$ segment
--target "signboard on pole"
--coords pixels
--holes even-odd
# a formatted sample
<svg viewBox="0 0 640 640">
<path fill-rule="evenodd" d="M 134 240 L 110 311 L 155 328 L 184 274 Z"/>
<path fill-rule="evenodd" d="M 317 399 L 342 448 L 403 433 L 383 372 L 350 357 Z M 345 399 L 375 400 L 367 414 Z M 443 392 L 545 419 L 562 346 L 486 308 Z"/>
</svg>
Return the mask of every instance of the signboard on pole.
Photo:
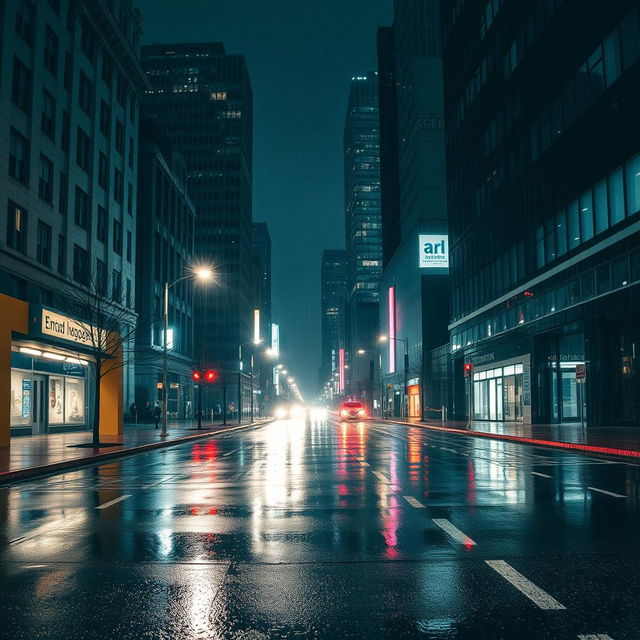
<svg viewBox="0 0 640 640">
<path fill-rule="evenodd" d="M 579 383 L 584 383 L 586 380 L 586 364 L 582 363 L 576 365 L 576 381 Z"/>
</svg>

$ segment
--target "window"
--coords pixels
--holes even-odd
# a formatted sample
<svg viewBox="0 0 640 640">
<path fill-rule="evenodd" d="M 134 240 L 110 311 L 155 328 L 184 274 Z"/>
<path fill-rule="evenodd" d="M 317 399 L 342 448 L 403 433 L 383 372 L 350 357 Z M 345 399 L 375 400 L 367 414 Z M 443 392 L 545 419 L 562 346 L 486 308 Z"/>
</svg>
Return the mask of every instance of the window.
<svg viewBox="0 0 640 640">
<path fill-rule="evenodd" d="M 73 68 L 72 57 L 70 52 L 65 52 L 65 59 L 64 74 L 63 78 L 64 82 L 64 88 L 69 92 L 71 91 L 73 74 Z"/>
<path fill-rule="evenodd" d="M 123 240 L 122 225 L 119 221 L 115 220 L 113 222 L 113 250 L 117 255 L 122 255 L 122 246 Z"/>
<path fill-rule="evenodd" d="M 44 54 L 44 65 L 54 76 L 57 75 L 58 54 L 59 42 L 57 36 L 47 24 L 45 33 Z"/>
<path fill-rule="evenodd" d="M 81 127 L 77 127 L 77 134 L 76 162 L 84 171 L 89 172 L 90 162 L 90 138 Z"/>
<path fill-rule="evenodd" d="M 627 215 L 630 216 L 640 211 L 640 154 L 632 158 L 625 166 L 625 187 L 627 210 Z"/>
<path fill-rule="evenodd" d="M 125 302 L 127 306 L 127 307 L 131 308 L 132 306 L 132 283 L 131 281 L 128 277 L 126 280 L 126 295 Z"/>
<path fill-rule="evenodd" d="M 579 246 L 581 241 L 580 230 L 580 222 L 578 206 L 578 202 L 574 201 L 568 206 L 567 211 L 568 235 L 568 239 L 569 249 L 573 249 Z"/>
<path fill-rule="evenodd" d="M 89 196 L 80 187 L 76 186 L 75 193 L 75 223 L 80 227 L 86 230 L 88 228 L 89 216 Z"/>
<path fill-rule="evenodd" d="M 68 207 L 68 176 L 65 172 L 61 171 L 60 173 L 59 200 L 59 212 L 64 215 L 68 214 L 67 213 Z"/>
<path fill-rule="evenodd" d="M 7 212 L 7 245 L 11 248 L 26 255 L 26 243 L 28 216 L 27 212 L 21 207 L 9 200 Z"/>
<path fill-rule="evenodd" d="M 618 169 L 608 177 L 609 211 L 611 227 L 624 219 L 624 213 L 625 209 L 624 204 L 623 177 L 622 169 Z"/>
<path fill-rule="evenodd" d="M 97 35 L 91 26 L 84 20 L 81 22 L 81 29 L 80 48 L 86 56 L 88 60 L 94 63 L 96 56 L 96 49 Z"/>
<path fill-rule="evenodd" d="M 134 139 L 130 137 L 129 140 L 129 144 L 128 163 L 130 168 L 133 169 L 134 167 L 134 151 L 135 147 L 134 144 Z"/>
<path fill-rule="evenodd" d="M 122 276 L 121 271 L 113 270 L 112 275 L 112 301 L 120 303 L 122 298 Z"/>
<path fill-rule="evenodd" d="M 37 237 L 37 252 L 36 256 L 39 263 L 47 267 L 51 267 L 51 245 L 52 231 L 50 226 L 39 220 L 38 222 Z"/>
<path fill-rule="evenodd" d="M 595 234 L 601 233 L 607 229 L 609 225 L 608 212 L 607 185 L 606 180 L 603 180 L 595 185 L 594 194 Z"/>
<path fill-rule="evenodd" d="M 103 152 L 99 152 L 98 182 L 101 187 L 106 190 L 108 189 L 109 167 L 108 158 Z"/>
<path fill-rule="evenodd" d="M 68 112 L 64 110 L 63 115 L 61 137 L 61 147 L 64 151 L 68 152 L 70 147 L 70 116 Z"/>
<path fill-rule="evenodd" d="M 107 103 L 103 100 L 101 100 L 100 117 L 100 130 L 103 135 L 108 139 L 110 138 L 111 120 L 111 110 Z"/>
<path fill-rule="evenodd" d="M 108 283 L 108 279 L 107 268 L 106 263 L 98 258 L 96 261 L 96 289 L 99 295 L 106 296 L 107 292 Z"/>
<path fill-rule="evenodd" d="M 114 199 L 120 204 L 122 204 L 124 195 L 124 183 L 123 174 L 117 169 L 115 169 L 114 174 Z"/>
<path fill-rule="evenodd" d="M 57 270 L 60 275 L 65 275 L 66 271 L 66 239 L 64 235 L 60 234 L 58 237 L 58 247 L 57 266 Z"/>
<path fill-rule="evenodd" d="M 566 216 L 565 210 L 564 209 L 556 214 L 555 221 L 555 231 L 557 255 L 560 257 L 567 252 L 567 239 Z"/>
<path fill-rule="evenodd" d="M 127 262 L 131 263 L 132 259 L 132 232 L 128 230 L 127 233 L 126 255 L 126 258 Z"/>
<path fill-rule="evenodd" d="M 124 154 L 124 125 L 120 120 L 116 120 L 115 131 L 115 145 L 116 149 L 120 154 Z"/>
<path fill-rule="evenodd" d="M 40 158 L 40 171 L 38 189 L 38 194 L 41 199 L 50 204 L 53 204 L 53 164 L 51 160 L 41 153 Z"/>
<path fill-rule="evenodd" d="M 20 35 L 23 40 L 29 44 L 33 44 L 34 29 L 35 7 L 31 0 L 19 0 L 18 7 L 16 13 L 16 21 L 15 26 L 16 32 Z"/>
<path fill-rule="evenodd" d="M 594 234 L 593 209 L 592 194 L 591 190 L 587 190 L 580 198 L 579 202 L 581 226 L 581 238 L 582 242 L 586 242 L 592 238 Z"/>
<path fill-rule="evenodd" d="M 130 101 L 129 108 L 129 114 L 130 120 L 132 124 L 135 124 L 136 108 L 136 100 L 132 97 Z"/>
<path fill-rule="evenodd" d="M 111 57 L 104 51 L 102 57 L 101 78 L 110 88 L 112 83 L 113 67 L 113 63 Z"/>
<path fill-rule="evenodd" d="M 91 116 L 93 112 L 94 88 L 93 84 L 89 79 L 84 72 L 80 72 L 78 91 L 78 102 L 80 107 L 87 115 Z"/>
<path fill-rule="evenodd" d="M 126 101 L 127 85 L 125 77 L 118 71 L 116 73 L 117 84 L 116 91 L 116 97 L 119 104 L 124 107 L 126 106 Z"/>
<path fill-rule="evenodd" d="M 77 245 L 74 245 L 73 262 L 73 279 L 77 282 L 85 286 L 89 284 L 89 259 L 88 252 Z"/>
<path fill-rule="evenodd" d="M 51 94 L 47 90 L 43 90 L 42 110 L 41 117 L 41 131 L 54 141 L 55 139 L 55 123 L 56 107 L 55 100 Z"/>
<path fill-rule="evenodd" d="M 22 110 L 29 115 L 31 110 L 32 86 L 32 75 L 30 70 L 16 57 L 14 57 L 13 66 L 12 95 L 12 101 Z"/>
<path fill-rule="evenodd" d="M 106 209 L 100 205 L 98 205 L 97 210 L 97 217 L 96 236 L 98 240 L 104 244 L 106 244 L 108 239 L 108 218 Z"/>
<path fill-rule="evenodd" d="M 29 152 L 27 139 L 17 132 L 15 129 L 11 128 L 10 133 L 9 168 L 9 175 L 28 186 L 29 171 L 28 162 Z"/>
</svg>

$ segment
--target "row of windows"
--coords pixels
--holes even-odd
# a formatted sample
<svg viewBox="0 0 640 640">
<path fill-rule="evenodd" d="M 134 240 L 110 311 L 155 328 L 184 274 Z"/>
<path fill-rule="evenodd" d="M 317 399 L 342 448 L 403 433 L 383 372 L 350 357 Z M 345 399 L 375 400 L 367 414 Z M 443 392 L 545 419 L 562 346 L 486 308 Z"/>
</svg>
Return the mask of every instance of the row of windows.
<svg viewBox="0 0 640 640">
<path fill-rule="evenodd" d="M 451 339 L 452 351 L 458 350 L 543 317 L 554 314 L 572 306 L 640 282 L 640 250 L 636 250 L 599 265 L 559 284 L 544 284 L 510 301 L 501 309 L 494 310 L 482 320 L 467 328 L 453 331 Z"/>
<path fill-rule="evenodd" d="M 621 222 L 627 217 L 636 214 L 640 209 L 640 153 L 593 187 L 588 189 L 576 200 L 547 220 L 545 224 L 538 227 L 536 231 L 536 265 L 540 268 L 550 263 Z"/>
</svg>

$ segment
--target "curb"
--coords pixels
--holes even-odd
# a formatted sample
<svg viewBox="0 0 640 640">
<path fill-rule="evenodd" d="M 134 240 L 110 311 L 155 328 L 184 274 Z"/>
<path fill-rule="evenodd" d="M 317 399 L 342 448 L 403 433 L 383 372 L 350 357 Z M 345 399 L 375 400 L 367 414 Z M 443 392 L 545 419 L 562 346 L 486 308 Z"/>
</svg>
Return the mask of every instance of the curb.
<svg viewBox="0 0 640 640">
<path fill-rule="evenodd" d="M 544 440 L 503 434 L 499 434 L 432 425 L 425 423 L 412 423 L 400 421 L 389 420 L 385 420 L 381 422 L 393 424 L 399 424 L 466 436 L 499 440 L 513 443 L 557 449 L 567 450 L 579 453 L 585 453 L 625 458 L 640 459 L 640 451 L 597 446 L 577 443 L 563 442 L 548 440 Z"/>
<path fill-rule="evenodd" d="M 6 472 L 0 472 L 0 485 L 15 481 L 19 481 L 52 474 L 62 471 L 74 470 L 83 467 L 90 466 L 111 460 L 127 457 L 154 450 L 183 444 L 193 441 L 214 437 L 220 434 L 228 433 L 244 429 L 258 427 L 270 423 L 274 419 L 268 419 L 257 422 L 211 431 L 184 436 L 169 440 L 154 442 L 118 450 L 101 453 L 85 458 L 79 458 Z"/>
</svg>

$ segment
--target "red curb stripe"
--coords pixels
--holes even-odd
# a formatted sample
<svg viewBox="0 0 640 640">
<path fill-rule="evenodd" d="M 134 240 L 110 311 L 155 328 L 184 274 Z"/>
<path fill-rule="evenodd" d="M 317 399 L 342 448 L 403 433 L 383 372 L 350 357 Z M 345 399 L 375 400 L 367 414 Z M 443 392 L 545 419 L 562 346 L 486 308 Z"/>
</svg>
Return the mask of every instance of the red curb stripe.
<svg viewBox="0 0 640 640">
<path fill-rule="evenodd" d="M 575 443 L 552 441 L 501 434 L 459 429 L 451 427 L 445 427 L 420 423 L 412 423 L 387 420 L 386 422 L 411 426 L 415 426 L 450 433 L 467 436 L 487 438 L 528 445 L 570 450 L 579 452 L 606 455 L 615 457 L 640 458 L 640 451 Z"/>
</svg>

